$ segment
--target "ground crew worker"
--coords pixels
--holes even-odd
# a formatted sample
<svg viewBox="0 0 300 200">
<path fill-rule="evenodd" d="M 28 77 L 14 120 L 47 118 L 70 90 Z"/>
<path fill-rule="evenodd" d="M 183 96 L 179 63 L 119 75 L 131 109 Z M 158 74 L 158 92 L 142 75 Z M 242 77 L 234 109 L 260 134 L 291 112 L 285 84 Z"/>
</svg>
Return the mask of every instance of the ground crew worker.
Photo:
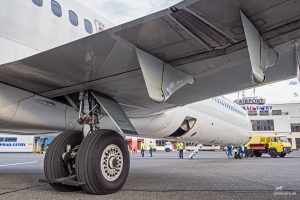
<svg viewBox="0 0 300 200">
<path fill-rule="evenodd" d="M 182 159 L 183 159 L 183 155 L 184 145 L 182 142 L 178 142 L 177 145 L 177 149 L 179 152 L 179 158 Z"/>
<path fill-rule="evenodd" d="M 244 145 L 241 145 L 240 148 L 240 154 L 242 155 L 239 155 L 243 158 L 244 157 L 245 149 Z"/>
<path fill-rule="evenodd" d="M 242 146 L 241 146 L 234 148 L 234 155 L 235 159 L 240 158 L 238 159 L 242 159 L 243 156 L 242 151 Z"/>
<path fill-rule="evenodd" d="M 152 155 L 153 149 L 153 145 L 151 140 L 149 146 L 149 151 L 150 157 L 154 156 Z"/>
<path fill-rule="evenodd" d="M 233 149 L 232 145 L 228 145 L 227 148 L 227 154 L 230 159 L 233 155 L 232 156 L 233 151 L 232 153 Z"/>
<path fill-rule="evenodd" d="M 244 157 L 247 158 L 249 157 L 250 153 L 247 147 L 248 146 L 244 146 Z"/>
<path fill-rule="evenodd" d="M 144 156 L 144 152 L 146 148 L 146 146 L 144 142 L 141 142 L 141 154 L 143 158 Z"/>
</svg>

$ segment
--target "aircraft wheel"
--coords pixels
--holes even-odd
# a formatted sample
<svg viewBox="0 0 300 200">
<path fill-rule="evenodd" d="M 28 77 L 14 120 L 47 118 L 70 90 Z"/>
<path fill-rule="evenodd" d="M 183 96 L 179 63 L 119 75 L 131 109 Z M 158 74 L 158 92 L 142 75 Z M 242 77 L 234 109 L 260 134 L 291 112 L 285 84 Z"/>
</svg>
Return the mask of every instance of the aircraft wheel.
<svg viewBox="0 0 300 200">
<path fill-rule="evenodd" d="M 66 151 L 68 145 L 70 145 L 72 149 L 73 148 L 77 146 L 81 143 L 82 139 L 82 133 L 80 132 L 70 131 L 71 132 L 66 132 L 59 135 L 52 142 L 47 150 L 44 160 L 44 172 L 46 179 L 56 179 L 64 177 L 68 177 L 70 174 L 68 167 L 65 163 L 62 157 L 63 155 Z M 81 190 L 81 188 L 76 186 L 72 186 L 64 185 L 60 183 L 50 183 L 49 185 L 53 188 L 58 191 L 64 192 L 68 192 Z"/>
<path fill-rule="evenodd" d="M 114 131 L 110 130 L 100 130 L 90 134 L 85 137 L 79 148 L 76 159 L 76 172 L 78 181 L 87 183 L 81 188 L 86 192 L 93 194 L 108 194 L 116 192 L 120 190 L 126 181 L 129 172 L 130 160 L 128 149 L 126 143 L 124 139 L 121 135 Z"/>
</svg>

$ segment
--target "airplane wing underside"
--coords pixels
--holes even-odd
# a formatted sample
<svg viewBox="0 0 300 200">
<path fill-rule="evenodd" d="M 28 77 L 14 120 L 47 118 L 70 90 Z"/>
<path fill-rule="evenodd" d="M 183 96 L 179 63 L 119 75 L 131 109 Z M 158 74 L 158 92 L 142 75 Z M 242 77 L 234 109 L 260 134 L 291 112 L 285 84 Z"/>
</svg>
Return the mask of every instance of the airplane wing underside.
<svg viewBox="0 0 300 200">
<path fill-rule="evenodd" d="M 297 73 L 295 58 L 298 52 L 295 47 L 296 39 L 300 37 L 300 1 L 288 0 L 187 0 L 170 8 L 159 12 L 67 44 L 15 62 L 0 66 L 0 81 L 50 98 L 80 91 L 84 89 L 90 89 L 109 96 L 118 101 L 129 115 L 142 114 L 148 114 L 177 105 L 182 105 L 240 90 L 262 84 L 295 77 Z"/>
</svg>

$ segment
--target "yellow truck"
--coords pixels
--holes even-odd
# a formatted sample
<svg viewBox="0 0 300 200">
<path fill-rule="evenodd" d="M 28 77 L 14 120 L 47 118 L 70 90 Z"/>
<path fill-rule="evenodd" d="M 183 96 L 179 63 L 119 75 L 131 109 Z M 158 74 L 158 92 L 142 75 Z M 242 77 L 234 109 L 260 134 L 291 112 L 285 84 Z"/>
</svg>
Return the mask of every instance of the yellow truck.
<svg viewBox="0 0 300 200">
<path fill-rule="evenodd" d="M 271 136 L 252 136 L 250 140 L 245 146 L 250 152 L 250 156 L 261 157 L 263 153 L 268 153 L 272 158 L 281 157 L 285 157 L 287 153 L 288 154 L 292 152 L 292 146 L 288 140 L 286 136 L 275 135 Z"/>
</svg>

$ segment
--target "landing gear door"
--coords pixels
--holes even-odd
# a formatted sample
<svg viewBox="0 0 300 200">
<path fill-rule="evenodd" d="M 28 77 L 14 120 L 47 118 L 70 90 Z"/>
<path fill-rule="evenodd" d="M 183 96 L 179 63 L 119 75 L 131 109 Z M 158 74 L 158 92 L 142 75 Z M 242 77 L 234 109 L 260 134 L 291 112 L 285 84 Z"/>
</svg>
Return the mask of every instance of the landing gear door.
<svg viewBox="0 0 300 200">
<path fill-rule="evenodd" d="M 118 102 L 110 98 L 99 94 L 93 93 L 92 93 L 94 97 L 98 102 L 104 110 L 106 113 L 118 128 L 121 132 L 121 133 L 125 134 L 134 135 L 138 135 L 138 134 L 134 127 Z"/>
</svg>

